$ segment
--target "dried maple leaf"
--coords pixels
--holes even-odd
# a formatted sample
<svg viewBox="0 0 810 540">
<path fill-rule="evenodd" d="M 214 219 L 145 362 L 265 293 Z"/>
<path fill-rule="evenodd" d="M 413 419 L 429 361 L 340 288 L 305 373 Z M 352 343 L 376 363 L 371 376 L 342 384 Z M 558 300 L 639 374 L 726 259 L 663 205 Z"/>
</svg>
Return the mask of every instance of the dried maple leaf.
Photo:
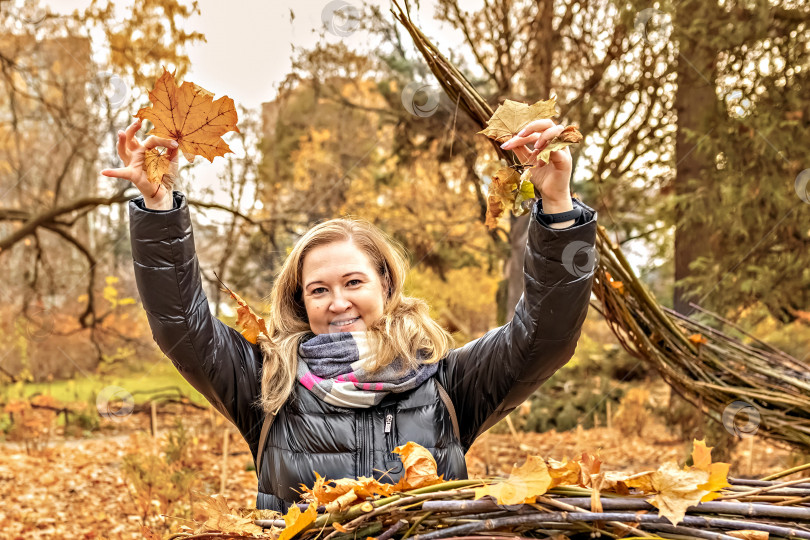
<svg viewBox="0 0 810 540">
<path fill-rule="evenodd" d="M 400 454 L 403 462 L 404 471 L 398 482 L 394 486 L 394 491 L 402 491 L 419 488 L 443 482 L 443 477 L 437 476 L 437 465 L 435 459 L 427 449 L 420 445 L 409 440 L 406 444 L 396 447 L 393 452 Z"/>
<path fill-rule="evenodd" d="M 659 509 L 659 515 L 668 518 L 673 525 L 677 525 L 684 517 L 688 508 L 698 504 L 708 491 L 699 488 L 698 486 L 705 483 L 710 475 L 706 471 L 696 470 L 682 470 L 673 462 L 667 462 L 656 471 L 637 478 L 625 480 L 627 485 L 656 495 L 648 502 Z"/>
<path fill-rule="evenodd" d="M 730 464 L 722 463 L 711 463 L 710 454 L 711 448 L 707 448 L 704 442 L 695 440 L 693 451 L 693 466 L 679 469 L 674 462 L 667 462 L 656 471 L 625 478 L 623 481 L 626 485 L 640 490 L 645 493 L 652 493 L 656 496 L 649 502 L 659 509 L 659 515 L 666 517 L 675 525 L 682 520 L 689 507 L 711 500 L 720 495 L 716 492 L 728 486 L 727 475 Z"/>
<path fill-rule="evenodd" d="M 533 166 L 538 166 L 541 162 L 546 165 L 549 161 L 551 152 L 562 149 L 573 144 L 579 143 L 583 138 L 577 127 L 573 125 L 569 125 L 556 137 L 550 141 L 548 143 L 539 153 L 537 163 Z"/>
<path fill-rule="evenodd" d="M 516 215 L 521 215 L 529 211 L 522 203 L 526 200 L 534 198 L 535 194 L 528 169 L 521 175 L 515 170 L 504 166 L 494 174 L 489 189 L 485 224 L 490 230 L 496 227 L 499 218 L 508 207 Z M 556 97 L 552 96 L 549 100 L 539 101 L 531 105 L 507 99 L 499 106 L 488 121 L 485 129 L 478 132 L 500 143 L 507 141 L 513 137 L 532 121 L 539 119 L 550 118 L 556 115 L 555 105 Z M 538 161 L 534 166 L 548 162 L 551 152 L 582 141 L 582 136 L 576 126 L 566 126 L 559 135 L 550 141 L 538 156 Z"/>
<path fill-rule="evenodd" d="M 555 107 L 556 97 L 552 96 L 549 100 L 542 100 L 530 105 L 520 102 L 507 99 L 499 106 L 487 122 L 487 129 L 477 132 L 502 143 L 513 137 L 528 124 L 533 120 L 549 118 L 557 115 Z"/>
<path fill-rule="evenodd" d="M 231 151 L 221 136 L 230 131 L 240 132 L 236 125 L 238 117 L 233 100 L 225 95 L 213 101 L 214 94 L 193 83 L 185 81 L 178 88 L 174 76 L 174 72 L 170 73 L 164 67 L 164 72 L 157 81 L 153 90 L 148 93 L 152 106 L 140 109 L 134 116 L 138 118 L 151 121 L 155 127 L 148 134 L 177 141 L 186 159 L 192 161 L 198 154 L 212 162 L 215 156 L 221 156 Z M 162 182 L 169 168 L 170 156 L 167 152 L 162 152 L 154 149 L 147 151 L 145 158 L 149 180 L 154 183 Z"/>
<path fill-rule="evenodd" d="M 489 185 L 489 193 L 487 201 L 487 210 L 485 224 L 490 230 L 497 226 L 498 220 L 506 208 L 510 208 L 516 216 L 525 214 L 527 210 L 522 206 L 523 201 L 534 198 L 535 194 L 533 185 L 530 180 L 524 178 L 515 170 L 509 167 L 502 167 L 495 172 Z"/>
<path fill-rule="evenodd" d="M 196 532 L 217 531 L 215 532 L 234 534 L 262 534 L 263 528 L 254 524 L 252 519 L 245 518 L 232 511 L 224 497 L 219 495 L 209 496 L 195 490 L 195 495 L 201 499 L 199 505 L 195 508 L 205 516 L 205 522 L 200 526 Z"/>
<path fill-rule="evenodd" d="M 384 484 L 373 478 L 362 476 L 356 479 L 352 478 L 344 478 L 336 480 L 329 480 L 321 476 L 315 471 L 316 480 L 311 489 L 304 484 L 300 485 L 303 500 L 316 503 L 318 505 L 325 505 L 328 512 L 337 512 L 346 509 L 356 501 L 379 495 L 388 496 L 393 493 L 395 487 L 390 484 Z M 334 486 L 328 485 L 334 482 Z"/>
<path fill-rule="evenodd" d="M 317 504 L 311 503 L 306 511 L 302 512 L 297 505 L 292 505 L 283 517 L 286 526 L 279 536 L 278 540 L 288 540 L 303 530 L 316 520 L 317 516 Z"/>
<path fill-rule="evenodd" d="M 541 457 L 529 455 L 521 467 L 513 467 L 510 476 L 504 481 L 491 484 L 475 489 L 474 499 L 476 500 L 486 495 L 490 495 L 496 499 L 498 504 L 519 504 L 536 502 L 536 497 L 545 494 L 552 484 L 552 478 L 545 462 Z"/>
<path fill-rule="evenodd" d="M 478 132 L 500 143 L 504 142 L 512 138 L 532 121 L 540 119 L 547 119 L 556 116 L 556 97 L 552 96 L 549 100 L 539 101 L 531 105 L 506 99 L 496 110 L 487 122 L 487 128 Z M 550 141 L 538 156 L 538 162 L 548 163 L 551 152 L 581 142 L 583 137 L 576 126 L 571 125 L 566 127 L 559 135 Z"/>
</svg>

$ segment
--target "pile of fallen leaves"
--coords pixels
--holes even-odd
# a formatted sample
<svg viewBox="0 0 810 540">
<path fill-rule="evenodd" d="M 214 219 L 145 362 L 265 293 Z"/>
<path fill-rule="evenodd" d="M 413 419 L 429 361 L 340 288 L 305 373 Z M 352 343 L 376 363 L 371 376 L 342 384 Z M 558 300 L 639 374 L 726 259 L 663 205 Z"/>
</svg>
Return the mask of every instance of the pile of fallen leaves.
<svg viewBox="0 0 810 540">
<path fill-rule="evenodd" d="M 394 450 L 401 455 L 405 472 L 396 484 L 385 484 L 368 477 L 329 480 L 317 474 L 313 487 L 301 486 L 302 498 L 284 515 L 269 511 L 232 512 L 222 500 L 208 499 L 208 519 L 200 526 L 174 538 L 207 538 L 214 534 L 259 538 L 346 540 L 350 538 L 405 539 L 469 538 L 482 535 L 566 539 L 588 538 L 597 533 L 612 537 L 766 539 L 770 537 L 810 538 L 810 478 L 783 482 L 728 478 L 729 464 L 711 462 L 711 449 L 702 441 L 695 441 L 690 465 L 681 467 L 670 461 L 653 470 L 630 474 L 602 470 L 600 457 L 584 452 L 579 459 L 560 461 L 530 455 L 506 477 L 447 481 L 436 474 L 436 463 L 428 450 L 412 442 Z"/>
</svg>

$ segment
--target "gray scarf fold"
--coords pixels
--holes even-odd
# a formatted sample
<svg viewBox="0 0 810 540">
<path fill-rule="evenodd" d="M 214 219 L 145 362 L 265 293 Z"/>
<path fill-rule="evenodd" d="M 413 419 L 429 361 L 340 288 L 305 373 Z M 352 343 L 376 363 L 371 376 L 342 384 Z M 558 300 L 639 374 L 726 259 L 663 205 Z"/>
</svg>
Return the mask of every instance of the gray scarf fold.
<svg viewBox="0 0 810 540">
<path fill-rule="evenodd" d="M 299 349 L 297 380 L 324 402 L 343 407 L 362 408 L 376 405 L 390 392 L 398 393 L 407 391 L 417 387 L 437 372 L 439 363 L 422 364 L 416 369 L 410 369 L 403 375 L 404 362 L 398 358 L 386 366 L 371 374 L 366 368 L 374 358 L 365 332 L 342 332 L 329 334 L 319 334 L 301 343 Z"/>
</svg>

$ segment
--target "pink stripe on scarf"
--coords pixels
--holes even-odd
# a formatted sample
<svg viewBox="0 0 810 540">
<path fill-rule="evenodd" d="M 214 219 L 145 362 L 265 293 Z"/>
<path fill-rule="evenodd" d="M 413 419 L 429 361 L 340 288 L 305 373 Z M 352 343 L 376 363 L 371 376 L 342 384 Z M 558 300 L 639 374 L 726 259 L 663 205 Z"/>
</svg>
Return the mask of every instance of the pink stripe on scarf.
<svg viewBox="0 0 810 540">
<path fill-rule="evenodd" d="M 312 390 L 312 388 L 316 382 L 319 378 L 310 372 L 307 372 L 302 378 L 301 376 L 300 382 L 305 385 L 308 390 Z"/>
<path fill-rule="evenodd" d="M 375 390 L 380 391 L 383 389 L 383 383 L 376 383 L 376 387 Z"/>
<path fill-rule="evenodd" d="M 369 390 L 371 385 L 371 383 L 363 383 L 363 390 Z"/>
<path fill-rule="evenodd" d="M 359 383 L 359 381 L 353 372 L 352 372 L 348 374 L 348 376 L 350 381 L 355 383 Z"/>
</svg>

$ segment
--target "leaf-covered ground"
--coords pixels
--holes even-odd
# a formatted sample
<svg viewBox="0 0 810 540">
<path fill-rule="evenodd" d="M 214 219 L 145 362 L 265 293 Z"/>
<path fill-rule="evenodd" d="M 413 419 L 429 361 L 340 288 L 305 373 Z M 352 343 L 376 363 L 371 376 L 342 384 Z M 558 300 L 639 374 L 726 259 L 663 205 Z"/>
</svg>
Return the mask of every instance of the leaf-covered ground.
<svg viewBox="0 0 810 540">
<path fill-rule="evenodd" d="M 175 502 L 168 512 L 173 518 L 162 518 L 167 511 L 158 493 L 145 507 L 143 496 L 136 491 L 130 477 L 123 472 L 125 455 L 147 456 L 168 446 L 168 436 L 178 434 L 171 427 L 177 415 L 160 415 L 159 422 L 161 428 L 157 441 L 149 435 L 148 415 L 134 415 L 105 425 L 108 434 L 100 438 L 63 440 L 57 433 L 46 447 L 28 454 L 18 443 L 0 443 L 0 502 L 0 538 L 140 538 L 144 512 L 151 530 L 163 533 L 172 525 L 174 529 L 196 514 L 189 495 Z M 623 437 L 614 429 L 600 428 L 559 433 L 519 433 L 519 441 L 510 433 L 488 433 L 478 439 L 466 457 L 471 477 L 509 473 L 513 464 L 521 464 L 528 454 L 561 459 L 574 456 L 583 451 L 600 451 L 604 470 L 636 472 L 655 468 L 671 458 L 682 464 L 692 444 L 677 439 L 658 423 L 645 431 L 645 438 Z M 181 415 L 186 428 L 185 465 L 193 468 L 196 488 L 207 494 L 218 493 L 224 477 L 225 493 L 233 508 L 251 506 L 255 503 L 255 472 L 246 468 L 253 463 L 247 447 L 234 429 L 228 429 L 228 460 L 222 460 L 226 425 L 223 420 L 202 412 L 185 410 Z M 749 462 L 747 441 L 740 445 L 731 465 L 731 476 L 747 476 L 749 466 L 753 476 L 760 476 L 790 467 L 790 452 L 755 438 L 753 462 Z"/>
</svg>

